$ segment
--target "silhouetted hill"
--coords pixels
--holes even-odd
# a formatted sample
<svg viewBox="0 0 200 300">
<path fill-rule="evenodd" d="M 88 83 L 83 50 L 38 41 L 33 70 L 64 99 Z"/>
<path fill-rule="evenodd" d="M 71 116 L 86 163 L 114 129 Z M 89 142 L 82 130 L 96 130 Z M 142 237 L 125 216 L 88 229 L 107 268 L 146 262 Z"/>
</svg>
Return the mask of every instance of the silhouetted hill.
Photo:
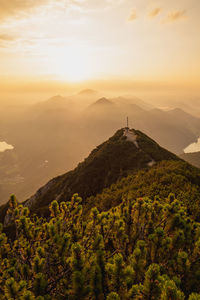
<svg viewBox="0 0 200 300">
<path fill-rule="evenodd" d="M 83 89 L 85 90 L 81 90 L 78 94 L 78 95 L 85 96 L 93 96 L 98 94 L 98 92 L 92 89 Z"/>
<path fill-rule="evenodd" d="M 150 110 L 154 108 L 154 106 L 144 101 L 143 100 L 136 97 L 131 96 L 127 95 L 128 96 L 121 97 L 111 98 L 110 100 L 117 104 L 117 105 L 124 106 L 131 104 L 132 104 L 136 105 L 145 110 Z"/>
<path fill-rule="evenodd" d="M 186 125 L 188 129 L 189 129 L 198 135 L 199 133 L 199 118 L 196 117 L 192 115 L 180 108 L 176 108 L 172 110 L 166 112 L 171 118 L 172 122 L 174 119 L 181 124 L 182 123 L 185 128 Z"/>
<path fill-rule="evenodd" d="M 53 109 L 59 109 L 67 107 L 67 106 L 70 103 L 69 98 L 61 96 L 62 95 L 56 95 L 52 97 L 45 101 L 44 101 L 37 103 L 30 108 L 30 113 L 32 112 L 39 113 L 43 113 L 45 111 L 49 111 Z"/>
<path fill-rule="evenodd" d="M 103 106 L 106 105 L 104 106 L 109 105 L 113 105 L 113 102 L 112 102 L 106 98 L 104 97 L 103 97 L 99 99 L 89 107 Z"/>
<path fill-rule="evenodd" d="M 193 153 L 185 153 L 180 155 L 180 157 L 184 160 L 188 162 L 194 166 L 198 167 L 199 169 L 200 167 L 200 152 L 195 152 Z"/>
</svg>

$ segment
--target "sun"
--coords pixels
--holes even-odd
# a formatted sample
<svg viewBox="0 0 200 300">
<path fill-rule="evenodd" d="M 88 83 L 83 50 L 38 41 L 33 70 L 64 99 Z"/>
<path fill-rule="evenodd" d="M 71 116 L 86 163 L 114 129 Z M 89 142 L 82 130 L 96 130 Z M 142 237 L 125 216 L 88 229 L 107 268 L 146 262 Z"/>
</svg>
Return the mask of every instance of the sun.
<svg viewBox="0 0 200 300">
<path fill-rule="evenodd" d="M 73 82 L 82 81 L 90 79 L 94 76 L 94 66 L 90 49 L 82 46 L 83 47 L 76 45 L 72 46 L 67 46 L 61 49 L 60 48 L 56 50 L 50 60 L 51 62 L 51 73 L 55 74 L 57 79 L 69 81 Z"/>
</svg>

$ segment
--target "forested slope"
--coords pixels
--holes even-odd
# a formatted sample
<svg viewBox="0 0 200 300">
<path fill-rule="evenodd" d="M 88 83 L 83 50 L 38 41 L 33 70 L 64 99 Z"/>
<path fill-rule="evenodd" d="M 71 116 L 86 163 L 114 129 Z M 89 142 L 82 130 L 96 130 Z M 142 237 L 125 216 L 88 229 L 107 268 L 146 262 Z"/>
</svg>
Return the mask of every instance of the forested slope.
<svg viewBox="0 0 200 300">
<path fill-rule="evenodd" d="M 181 201 L 187 208 L 189 213 L 195 218 L 200 221 L 200 170 L 183 161 L 178 161 L 173 160 L 169 161 L 162 161 L 156 164 L 155 166 L 141 170 L 135 174 L 132 174 L 118 181 L 117 183 L 113 184 L 108 188 L 103 190 L 103 192 L 95 196 L 89 197 L 86 202 L 88 209 L 95 205 L 101 210 L 107 210 L 114 206 L 120 204 L 124 197 L 131 197 L 135 198 L 147 196 L 152 198 L 159 196 L 165 198 L 172 192 L 176 195 L 177 199 Z"/>
</svg>

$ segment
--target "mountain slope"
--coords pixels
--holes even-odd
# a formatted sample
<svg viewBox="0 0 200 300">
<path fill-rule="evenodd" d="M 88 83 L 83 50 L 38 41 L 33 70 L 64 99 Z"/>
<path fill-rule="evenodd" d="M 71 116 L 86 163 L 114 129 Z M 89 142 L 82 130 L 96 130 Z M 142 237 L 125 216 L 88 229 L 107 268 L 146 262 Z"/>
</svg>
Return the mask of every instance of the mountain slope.
<svg viewBox="0 0 200 300">
<path fill-rule="evenodd" d="M 185 153 L 180 155 L 180 157 L 184 160 L 188 162 L 194 166 L 198 167 L 199 169 L 200 167 L 200 152 L 194 152 L 192 153 Z"/>
<path fill-rule="evenodd" d="M 133 96 L 132 96 L 127 95 L 122 97 L 118 96 L 120 97 L 111 98 L 110 100 L 117 104 L 118 105 L 125 106 L 131 104 L 138 106 L 143 109 L 146 110 L 150 110 L 154 108 L 154 106 L 144 101 L 143 100 Z"/>
<path fill-rule="evenodd" d="M 188 212 L 192 215 L 194 219 L 200 220 L 200 169 L 196 168 L 181 160 L 172 160 L 170 161 L 163 161 L 159 162 L 151 168 L 141 170 L 135 174 L 131 174 L 127 177 L 120 180 L 108 188 L 104 189 L 102 193 L 87 199 L 87 211 L 95 205 L 99 210 L 104 211 L 109 209 L 121 203 L 124 198 L 136 199 L 142 197 L 151 197 L 149 198 L 159 197 L 163 199 L 168 197 L 170 193 L 174 193 L 177 199 L 181 201 L 188 209 Z"/>
<path fill-rule="evenodd" d="M 77 166 L 74 170 L 53 179 L 43 187 L 24 204 L 34 211 L 38 209 L 40 210 L 48 205 L 54 199 L 60 200 L 70 199 L 72 195 L 76 192 L 80 194 L 85 199 L 90 196 L 101 192 L 104 188 L 108 187 L 113 183 L 129 174 L 137 171 L 141 169 L 150 167 L 159 161 L 166 160 L 180 160 L 175 155 L 162 148 L 155 142 L 140 131 L 132 130 L 127 131 L 124 129 L 120 129 L 115 135 L 92 151 L 88 158 Z"/>
</svg>

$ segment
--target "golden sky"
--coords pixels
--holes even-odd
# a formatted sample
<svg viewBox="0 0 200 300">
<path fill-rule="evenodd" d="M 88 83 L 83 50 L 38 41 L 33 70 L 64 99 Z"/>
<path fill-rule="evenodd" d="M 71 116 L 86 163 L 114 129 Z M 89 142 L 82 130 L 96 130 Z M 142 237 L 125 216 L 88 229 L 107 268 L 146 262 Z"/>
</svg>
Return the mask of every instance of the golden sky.
<svg viewBox="0 0 200 300">
<path fill-rule="evenodd" d="M 200 82 L 200 0 L 58 0 L 0 0 L 0 78 L 25 78 L 41 78 L 74 82 L 83 80 L 115 78 L 120 79 L 155 80 L 174 80 L 194 82 Z"/>
</svg>

